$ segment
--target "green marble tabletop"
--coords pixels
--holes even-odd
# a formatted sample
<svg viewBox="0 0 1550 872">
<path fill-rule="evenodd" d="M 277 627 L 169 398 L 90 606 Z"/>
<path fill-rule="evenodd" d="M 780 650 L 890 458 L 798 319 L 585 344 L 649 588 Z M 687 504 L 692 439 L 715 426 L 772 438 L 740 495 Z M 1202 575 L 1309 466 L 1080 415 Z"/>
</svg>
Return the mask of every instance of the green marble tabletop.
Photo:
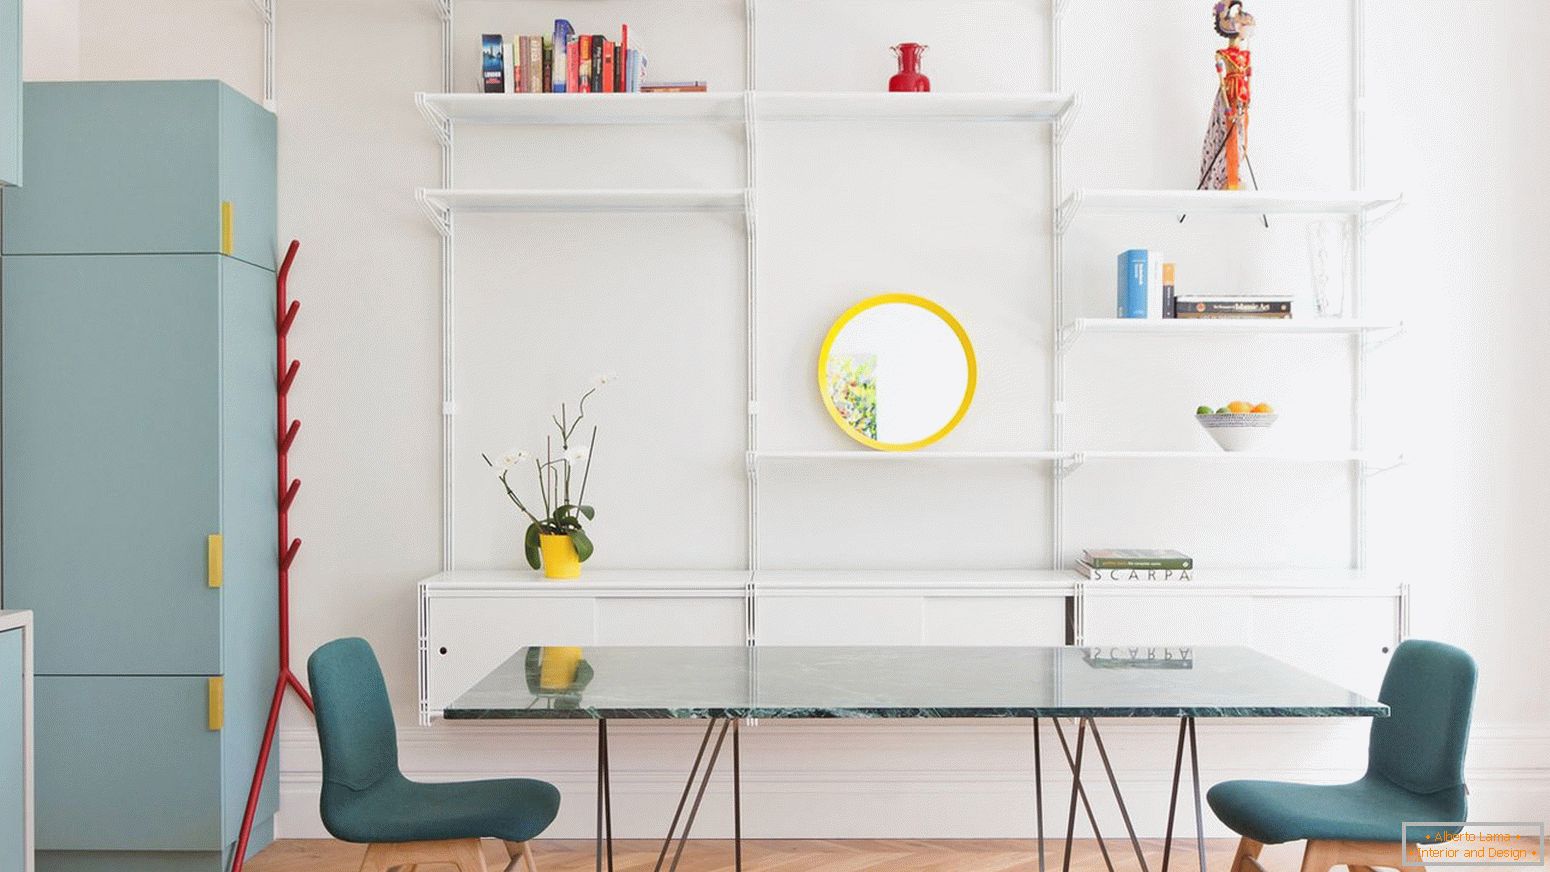
<svg viewBox="0 0 1550 872">
<path fill-rule="evenodd" d="M 595 647 L 583 649 L 522 648 L 444 710 L 447 719 L 509 719 L 554 718 L 637 719 L 746 717 L 769 718 L 949 718 L 1060 717 L 1295 717 L 1388 716 L 1388 707 L 1247 647 Z"/>
</svg>

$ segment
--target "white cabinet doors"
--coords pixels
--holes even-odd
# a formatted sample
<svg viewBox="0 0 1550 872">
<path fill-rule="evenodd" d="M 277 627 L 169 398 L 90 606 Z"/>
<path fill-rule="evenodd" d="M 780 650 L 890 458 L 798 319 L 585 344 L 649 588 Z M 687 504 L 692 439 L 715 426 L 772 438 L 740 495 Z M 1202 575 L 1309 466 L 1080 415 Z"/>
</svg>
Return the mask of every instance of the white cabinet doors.
<svg viewBox="0 0 1550 872">
<path fill-rule="evenodd" d="M 1400 591 L 1392 589 L 1299 590 L 1294 588 L 1262 589 L 1192 587 L 1185 589 L 1108 588 L 1095 584 L 1084 586 L 1080 620 L 1081 642 L 1088 645 L 1240 645 L 1252 647 L 1341 685 L 1375 697 L 1391 651 L 1401 638 L 1403 601 Z"/>
</svg>

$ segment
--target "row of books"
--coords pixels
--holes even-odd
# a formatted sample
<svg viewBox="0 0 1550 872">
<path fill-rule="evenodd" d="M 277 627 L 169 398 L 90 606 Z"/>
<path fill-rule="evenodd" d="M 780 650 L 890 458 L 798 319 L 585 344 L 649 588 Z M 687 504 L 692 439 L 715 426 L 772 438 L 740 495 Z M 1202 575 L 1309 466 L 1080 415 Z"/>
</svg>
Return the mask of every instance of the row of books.
<svg viewBox="0 0 1550 872">
<path fill-rule="evenodd" d="M 1093 581 L 1138 582 L 1194 581 L 1195 563 L 1191 557 L 1176 550 L 1142 549 L 1084 549 L 1075 566 L 1076 571 L 1086 579 Z"/>
<path fill-rule="evenodd" d="M 1196 319 L 1257 318 L 1284 319 L 1292 317 L 1292 297 L 1284 295 L 1180 294 L 1176 288 L 1176 264 L 1167 261 L 1161 252 L 1145 249 L 1130 249 L 1118 255 L 1117 317 L 1131 319 L 1162 318 Z"/>
<path fill-rule="evenodd" d="M 618 41 L 601 34 L 578 34 L 568 20 L 556 18 L 553 35 L 516 35 L 507 40 L 502 34 L 483 34 L 481 40 L 480 90 L 485 93 L 629 93 L 708 90 L 705 82 L 648 82 L 644 79 L 647 63 L 645 55 L 638 48 L 631 48 L 628 25 L 622 26 Z"/>
</svg>

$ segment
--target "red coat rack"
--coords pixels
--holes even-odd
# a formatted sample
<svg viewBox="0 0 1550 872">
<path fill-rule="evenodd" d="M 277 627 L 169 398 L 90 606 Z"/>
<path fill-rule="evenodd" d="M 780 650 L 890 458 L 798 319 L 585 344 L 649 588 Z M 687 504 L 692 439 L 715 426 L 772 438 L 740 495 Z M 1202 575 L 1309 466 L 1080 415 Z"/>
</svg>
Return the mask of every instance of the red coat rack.
<svg viewBox="0 0 1550 872">
<path fill-rule="evenodd" d="M 300 361 L 289 359 L 286 339 L 299 311 L 300 301 L 287 301 L 288 276 L 299 248 L 299 241 L 292 240 L 278 272 L 276 285 L 277 467 L 278 573 L 279 671 L 232 864 L 232 872 L 242 871 L 265 774 L 275 738 L 279 714 L 288 688 L 294 691 L 309 710 L 314 710 L 313 699 L 289 666 L 289 570 L 301 546 L 301 540 L 289 538 L 288 513 L 302 482 L 289 476 L 288 454 L 302 423 L 290 418 L 286 399 L 299 371 Z"/>
</svg>

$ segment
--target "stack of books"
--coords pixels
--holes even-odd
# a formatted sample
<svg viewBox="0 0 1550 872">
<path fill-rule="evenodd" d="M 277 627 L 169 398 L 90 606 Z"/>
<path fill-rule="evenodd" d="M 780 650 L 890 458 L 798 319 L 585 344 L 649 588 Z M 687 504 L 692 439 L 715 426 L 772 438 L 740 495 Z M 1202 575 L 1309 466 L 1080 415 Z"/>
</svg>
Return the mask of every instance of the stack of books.
<svg viewBox="0 0 1550 872">
<path fill-rule="evenodd" d="M 1131 319 L 1222 319 L 1235 318 L 1284 319 L 1292 317 L 1292 296 L 1279 294 L 1252 295 L 1207 293 L 1179 294 L 1175 285 L 1176 265 L 1167 261 L 1162 253 L 1147 249 L 1130 249 L 1118 255 L 1117 317 Z"/>
<path fill-rule="evenodd" d="M 630 46 L 629 27 L 623 25 L 617 41 L 604 35 L 578 34 L 568 20 L 556 19 L 553 34 L 504 36 L 500 34 L 482 34 L 480 90 L 485 93 L 634 93 L 664 90 L 706 90 L 704 82 L 649 83 L 645 81 L 646 58 L 642 52 Z"/>
<path fill-rule="evenodd" d="M 1175 550 L 1131 549 L 1086 549 L 1076 564 L 1076 571 L 1089 581 L 1145 582 L 1190 581 L 1194 579 L 1194 563 L 1191 557 Z"/>
</svg>

